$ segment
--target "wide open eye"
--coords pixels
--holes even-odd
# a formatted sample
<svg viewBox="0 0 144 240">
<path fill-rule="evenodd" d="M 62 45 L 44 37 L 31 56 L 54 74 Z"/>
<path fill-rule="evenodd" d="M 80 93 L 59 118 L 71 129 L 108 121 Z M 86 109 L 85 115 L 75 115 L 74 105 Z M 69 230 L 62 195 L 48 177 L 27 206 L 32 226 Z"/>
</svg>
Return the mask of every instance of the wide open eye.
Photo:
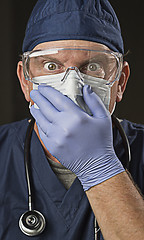
<svg viewBox="0 0 144 240">
<path fill-rule="evenodd" d="M 85 65 L 85 66 L 80 69 L 80 71 L 86 74 L 100 78 L 104 78 L 105 76 L 105 71 L 103 65 L 102 65 L 98 63 L 92 62 Z"/>
<path fill-rule="evenodd" d="M 96 63 L 89 63 L 87 66 L 87 70 L 90 71 L 98 71 L 100 69 L 100 65 Z"/>
<path fill-rule="evenodd" d="M 54 71 L 59 69 L 59 68 L 58 64 L 57 64 L 53 62 L 48 62 L 44 64 L 44 68 L 49 71 Z"/>
</svg>

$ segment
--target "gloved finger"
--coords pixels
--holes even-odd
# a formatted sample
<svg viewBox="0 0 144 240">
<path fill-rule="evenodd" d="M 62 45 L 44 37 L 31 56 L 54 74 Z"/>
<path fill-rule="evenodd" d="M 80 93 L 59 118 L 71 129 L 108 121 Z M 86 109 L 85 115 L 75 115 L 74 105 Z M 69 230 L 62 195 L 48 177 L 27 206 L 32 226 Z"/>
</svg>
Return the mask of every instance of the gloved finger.
<svg viewBox="0 0 144 240">
<path fill-rule="evenodd" d="M 53 142 L 53 139 L 49 138 L 44 132 L 38 124 L 37 124 L 40 137 L 47 149 L 56 159 L 56 155 L 55 157 L 54 154 L 55 142 Z"/>
<path fill-rule="evenodd" d="M 41 112 L 40 109 L 35 109 L 34 106 L 34 104 L 30 109 L 30 111 L 32 115 L 35 119 L 38 124 L 45 134 L 48 135 L 49 131 L 50 133 L 51 125 L 52 125 L 45 117 Z"/>
<path fill-rule="evenodd" d="M 55 117 L 55 115 L 58 111 L 59 112 L 44 96 L 39 93 L 40 92 L 36 90 L 32 90 L 30 94 L 31 97 L 33 101 L 37 104 L 41 111 L 44 116 L 51 122 L 52 122 Z"/>
<path fill-rule="evenodd" d="M 89 85 L 85 85 L 83 89 L 83 97 L 85 102 L 88 106 L 94 117 L 98 117 L 100 118 L 108 116 L 108 112 L 104 105 L 102 101 L 96 93 L 92 91 L 90 86 Z"/>
<path fill-rule="evenodd" d="M 72 109 L 70 108 L 74 108 L 77 107 L 72 100 L 68 98 L 69 97 L 63 95 L 62 93 L 55 89 L 49 86 L 44 86 L 40 85 L 38 89 L 40 93 L 54 105 L 56 109 L 58 109 L 60 111 L 66 111 Z"/>
</svg>

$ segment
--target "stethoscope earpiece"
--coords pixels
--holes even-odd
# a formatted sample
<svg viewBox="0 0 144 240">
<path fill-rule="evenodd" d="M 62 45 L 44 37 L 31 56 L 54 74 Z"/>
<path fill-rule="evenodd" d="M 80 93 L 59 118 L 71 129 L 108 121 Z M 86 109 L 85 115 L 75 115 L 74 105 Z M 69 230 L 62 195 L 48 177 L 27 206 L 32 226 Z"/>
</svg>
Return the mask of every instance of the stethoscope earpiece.
<svg viewBox="0 0 144 240">
<path fill-rule="evenodd" d="M 44 228 L 45 230 L 46 222 L 44 216 L 39 212 L 35 210 L 31 210 L 26 212 L 20 217 L 19 222 L 19 226 L 22 232 L 27 235 L 30 236 L 34 236 L 38 235 L 43 232 Z"/>
</svg>

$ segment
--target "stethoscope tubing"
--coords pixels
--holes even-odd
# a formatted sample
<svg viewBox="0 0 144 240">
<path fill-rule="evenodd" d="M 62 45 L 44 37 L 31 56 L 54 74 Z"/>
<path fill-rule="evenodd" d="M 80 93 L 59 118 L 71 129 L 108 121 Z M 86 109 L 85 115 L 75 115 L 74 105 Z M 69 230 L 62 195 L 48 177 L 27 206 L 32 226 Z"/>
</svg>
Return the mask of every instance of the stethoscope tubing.
<svg viewBox="0 0 144 240">
<path fill-rule="evenodd" d="M 121 124 L 120 125 L 120 121 L 113 113 L 112 117 L 112 121 L 119 131 L 119 132 L 121 136 L 124 148 L 125 149 L 126 159 L 125 163 L 123 163 L 124 168 L 129 171 L 130 167 L 131 158 L 131 154 L 130 145 L 128 139 L 124 130 Z"/>
<path fill-rule="evenodd" d="M 30 158 L 30 145 L 32 133 L 34 126 L 35 121 L 34 118 L 31 118 L 29 125 L 27 129 L 25 141 L 24 148 L 24 157 L 25 171 L 27 184 L 28 192 L 28 208 L 30 212 L 32 209 L 32 177 L 31 173 Z"/>
</svg>

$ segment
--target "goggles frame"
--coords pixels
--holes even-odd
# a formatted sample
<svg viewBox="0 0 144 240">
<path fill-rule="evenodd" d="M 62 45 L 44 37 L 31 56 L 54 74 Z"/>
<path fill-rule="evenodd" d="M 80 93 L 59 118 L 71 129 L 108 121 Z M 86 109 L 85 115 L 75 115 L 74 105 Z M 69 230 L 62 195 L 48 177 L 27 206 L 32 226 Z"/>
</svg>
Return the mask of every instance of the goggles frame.
<svg viewBox="0 0 144 240">
<path fill-rule="evenodd" d="M 86 47 L 82 47 L 76 46 L 78 47 L 58 47 L 52 48 L 40 49 L 24 52 L 22 56 L 23 70 L 24 75 L 25 79 L 33 83 L 33 82 L 29 76 L 29 73 L 27 69 L 29 67 L 27 67 L 31 57 L 35 57 L 43 55 L 54 54 L 59 52 L 57 51 L 64 50 L 73 50 L 73 51 L 77 50 L 84 51 L 95 52 L 102 53 L 106 53 L 110 54 L 115 57 L 117 64 L 117 72 L 114 80 L 110 82 L 109 80 L 106 81 L 106 85 L 110 85 L 111 86 L 113 85 L 115 81 L 118 81 L 121 75 L 122 68 L 123 64 L 123 54 L 109 50 L 102 50 L 90 49 Z M 72 66 L 73 68 L 77 68 L 78 67 Z M 68 69 L 67 67 L 66 71 L 67 73 L 67 69 Z"/>
</svg>

